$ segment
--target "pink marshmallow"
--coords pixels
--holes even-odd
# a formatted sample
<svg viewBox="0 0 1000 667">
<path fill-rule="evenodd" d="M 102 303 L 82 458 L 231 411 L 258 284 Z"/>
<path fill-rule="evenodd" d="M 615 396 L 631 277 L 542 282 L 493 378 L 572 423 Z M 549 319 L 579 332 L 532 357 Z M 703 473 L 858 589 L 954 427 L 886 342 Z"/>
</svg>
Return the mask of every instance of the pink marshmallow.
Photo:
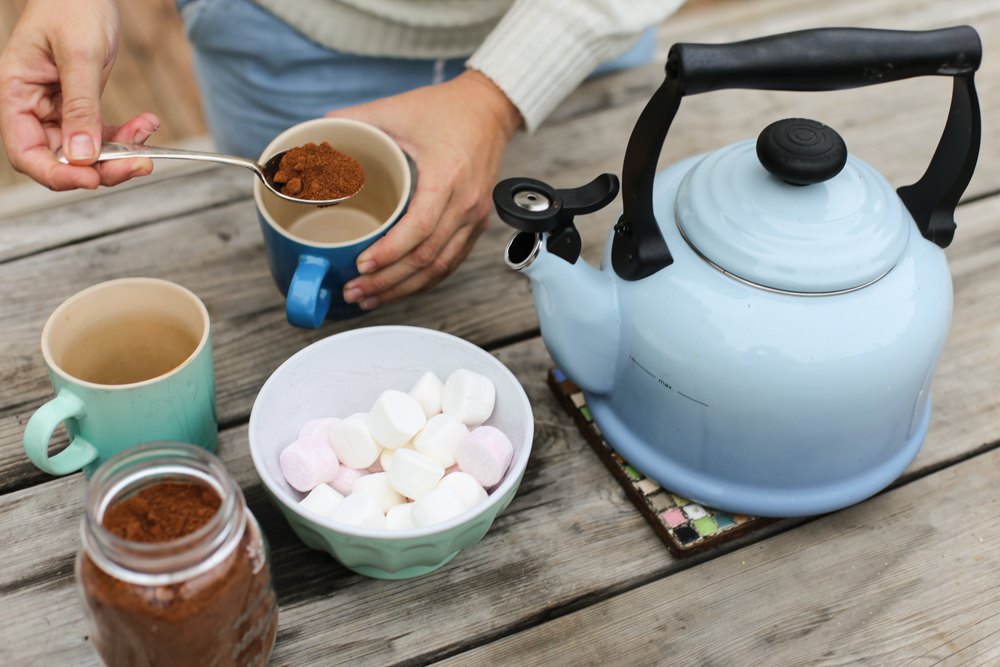
<svg viewBox="0 0 1000 667">
<path fill-rule="evenodd" d="M 331 482 L 329 482 L 330 486 L 343 495 L 348 497 L 353 491 L 355 481 L 361 477 L 369 474 L 368 470 L 350 468 L 342 464 L 337 474 Z"/>
<path fill-rule="evenodd" d="M 502 479 L 513 457 L 513 445 L 503 432 L 493 426 L 479 426 L 471 431 L 461 442 L 456 451 L 456 461 L 461 471 L 469 474 L 485 488 L 493 486 Z"/>
<path fill-rule="evenodd" d="M 320 434 L 324 439 L 328 438 L 330 427 L 340 419 L 337 418 L 320 418 L 307 421 L 300 430 L 298 435 L 299 439 L 303 439 L 313 437 Z"/>
<path fill-rule="evenodd" d="M 325 437 L 314 435 L 306 438 L 301 437 L 282 450 L 279 456 L 279 465 L 284 476 L 289 485 L 301 492 L 308 492 L 321 483 L 329 483 L 337 477 L 340 467 L 337 457 L 329 446 Z"/>
</svg>

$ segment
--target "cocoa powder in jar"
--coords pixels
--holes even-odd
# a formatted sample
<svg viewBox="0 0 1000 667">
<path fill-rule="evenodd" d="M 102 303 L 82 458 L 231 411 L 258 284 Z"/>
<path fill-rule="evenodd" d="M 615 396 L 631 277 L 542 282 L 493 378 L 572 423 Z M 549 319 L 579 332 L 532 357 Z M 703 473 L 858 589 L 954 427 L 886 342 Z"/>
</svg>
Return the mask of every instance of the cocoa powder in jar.
<svg viewBox="0 0 1000 667">
<path fill-rule="evenodd" d="M 235 528 L 240 532 L 228 553 L 206 550 L 206 566 L 194 567 L 192 576 L 165 583 L 142 584 L 119 572 L 109 572 L 99 566 L 86 548 L 81 552 L 79 568 L 80 587 L 92 619 L 94 647 L 108 666 L 210 665 L 229 666 L 266 665 L 274 642 L 277 623 L 276 600 L 259 526 L 240 498 Z M 106 509 L 101 525 L 113 535 L 136 547 L 140 554 L 146 545 L 156 545 L 183 554 L 186 547 L 194 548 L 209 522 L 216 516 L 223 501 L 213 488 L 189 481 L 161 481 L 147 487 Z"/>
<path fill-rule="evenodd" d="M 361 165 L 353 158 L 335 149 L 326 141 L 319 144 L 311 143 L 289 149 L 279 162 L 279 167 L 273 178 L 282 193 L 299 199 L 318 200 L 327 200 L 338 199 L 352 195 L 359 191 L 365 182 L 365 174 Z"/>
</svg>

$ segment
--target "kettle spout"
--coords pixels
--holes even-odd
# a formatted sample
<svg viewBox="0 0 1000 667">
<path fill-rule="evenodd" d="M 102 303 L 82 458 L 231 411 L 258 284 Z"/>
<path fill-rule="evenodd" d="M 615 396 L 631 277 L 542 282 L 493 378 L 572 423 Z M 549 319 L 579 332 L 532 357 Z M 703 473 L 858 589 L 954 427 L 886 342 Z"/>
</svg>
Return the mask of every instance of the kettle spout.
<svg viewBox="0 0 1000 667">
<path fill-rule="evenodd" d="M 505 261 L 510 268 L 523 272 L 530 278 L 542 336 L 548 351 L 561 371 L 583 390 L 594 395 L 608 393 L 614 385 L 620 320 L 614 283 L 609 272 L 596 269 L 581 258 L 572 263 L 549 251 L 545 242 L 549 235 L 521 231 L 514 234 L 505 248 Z"/>
</svg>

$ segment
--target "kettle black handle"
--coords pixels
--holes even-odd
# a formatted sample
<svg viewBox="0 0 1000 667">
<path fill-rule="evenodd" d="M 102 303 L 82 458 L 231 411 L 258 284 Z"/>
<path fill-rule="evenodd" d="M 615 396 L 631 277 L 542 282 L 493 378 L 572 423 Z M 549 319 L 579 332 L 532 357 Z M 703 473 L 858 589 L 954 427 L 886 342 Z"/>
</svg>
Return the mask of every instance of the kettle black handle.
<svg viewBox="0 0 1000 667">
<path fill-rule="evenodd" d="M 981 61 L 981 44 L 976 31 L 968 25 L 927 31 L 905 31 L 858 28 L 831 28 L 807 30 L 719 45 L 684 43 L 674 45 L 668 58 L 668 68 L 675 66 L 679 77 L 685 82 L 685 94 L 690 95 L 724 89 L 758 89 L 804 91 L 828 91 L 846 89 L 928 75 L 955 76 L 974 73 Z"/>
<path fill-rule="evenodd" d="M 916 182 L 897 191 L 925 237 L 944 248 L 950 243 L 955 229 L 954 210 L 970 179 L 978 158 L 981 130 L 980 110 L 972 76 L 981 63 L 982 49 L 978 34 L 970 25 L 924 31 L 904 31 L 857 28 L 828 28 L 805 30 L 726 44 L 675 44 L 670 51 L 666 67 L 667 78 L 642 111 L 628 143 L 622 173 L 623 214 L 615 228 L 611 262 L 619 276 L 630 281 L 646 277 L 673 262 L 654 217 L 652 192 L 657 160 L 682 96 L 732 88 L 801 91 L 826 91 L 846 89 L 926 75 L 953 76 L 952 102 L 945 129 L 926 173 Z"/>
</svg>

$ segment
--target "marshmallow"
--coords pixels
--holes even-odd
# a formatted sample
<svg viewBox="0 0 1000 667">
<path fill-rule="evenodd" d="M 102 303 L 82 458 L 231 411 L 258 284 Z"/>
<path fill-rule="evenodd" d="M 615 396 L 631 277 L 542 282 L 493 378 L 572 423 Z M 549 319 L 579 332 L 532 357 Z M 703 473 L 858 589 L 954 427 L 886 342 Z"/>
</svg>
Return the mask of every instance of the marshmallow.
<svg viewBox="0 0 1000 667">
<path fill-rule="evenodd" d="M 340 467 L 336 456 L 322 435 L 315 433 L 312 435 L 299 438 L 282 450 L 279 456 L 279 465 L 283 475 L 289 485 L 301 492 L 310 491 L 319 484 L 331 482 L 336 476 Z"/>
<path fill-rule="evenodd" d="M 341 501 L 328 516 L 332 520 L 346 525 L 366 528 L 385 529 L 386 525 L 385 517 L 374 498 L 368 494 L 355 492 Z"/>
<path fill-rule="evenodd" d="M 409 394 L 416 399 L 421 406 L 427 419 L 428 419 L 441 412 L 441 394 L 444 385 L 437 375 L 430 371 L 421 376 L 411 389 Z"/>
<path fill-rule="evenodd" d="M 374 463 L 367 467 L 367 473 L 374 473 L 385 472 L 386 469 L 383 467 L 381 462 L 384 452 L 389 451 L 391 452 L 395 450 L 382 449 L 378 457 Z"/>
<path fill-rule="evenodd" d="M 476 479 L 469 474 L 464 472 L 455 472 L 446 474 L 438 484 L 437 488 L 443 488 L 447 487 L 453 489 L 458 495 L 466 509 L 472 508 L 487 500 L 488 494 Z"/>
<path fill-rule="evenodd" d="M 503 432 L 493 426 L 481 426 L 472 430 L 466 438 L 460 443 L 456 452 L 456 460 L 461 470 L 471 475 L 484 487 L 491 487 L 501 480 L 513 457 L 513 445 Z"/>
<path fill-rule="evenodd" d="M 405 501 L 403 496 L 390 486 L 386 472 L 380 472 L 367 475 L 360 478 L 354 484 L 354 494 L 361 493 L 367 494 L 374 498 L 381 512 L 386 512 L 392 507 Z"/>
<path fill-rule="evenodd" d="M 393 458 L 398 450 L 399 449 L 390 449 L 386 448 L 381 451 L 378 463 L 383 471 L 388 471 Z"/>
<path fill-rule="evenodd" d="M 393 458 L 391 466 L 387 474 L 390 485 L 402 495 L 412 499 L 416 499 L 433 490 L 444 475 L 444 468 L 426 456 L 410 449 L 399 449 Z"/>
<path fill-rule="evenodd" d="M 412 517 L 413 503 L 401 503 L 390 508 L 386 513 L 386 527 L 390 530 L 400 530 L 411 529 L 416 527 Z"/>
<path fill-rule="evenodd" d="M 383 447 L 395 449 L 405 446 L 415 434 L 424 427 L 426 420 L 421 404 L 413 397 L 406 393 L 396 390 L 386 390 L 379 396 L 367 417 L 368 428 L 373 438 Z"/>
<path fill-rule="evenodd" d="M 363 413 L 355 413 L 348 417 L 340 420 L 331 426 L 329 434 L 330 445 L 342 464 L 352 468 L 360 469 L 367 468 L 378 458 L 381 448 L 373 438 L 367 426 L 367 415 Z"/>
<path fill-rule="evenodd" d="M 328 436 L 330 427 L 340 419 L 337 418 L 320 418 L 307 421 L 300 430 L 298 436 L 300 440 L 312 436 L 321 435 L 325 440 Z"/>
<path fill-rule="evenodd" d="M 486 421 L 494 410 L 496 390 L 494 385 L 490 379 L 483 375 L 466 369 L 459 369 L 450 374 L 445 383 L 442 392 L 441 406 L 444 413 L 453 415 L 465 424 L 471 426 L 479 425 Z"/>
<path fill-rule="evenodd" d="M 345 465 L 341 465 L 338 474 L 330 483 L 333 488 L 344 496 L 350 495 L 353 491 L 355 482 L 361 477 L 367 475 L 368 471 L 351 468 Z"/>
<path fill-rule="evenodd" d="M 455 489 L 448 487 L 434 489 L 413 502 L 412 517 L 414 524 L 418 527 L 425 527 L 444 522 L 462 513 L 466 509 Z"/>
<path fill-rule="evenodd" d="M 469 428 L 456 417 L 450 414 L 441 413 L 430 418 L 424 428 L 414 437 L 413 442 L 414 449 L 446 468 L 455 464 L 455 452 L 459 444 L 469 433 Z"/>
<path fill-rule="evenodd" d="M 325 517 L 329 517 L 335 509 L 341 502 L 345 500 L 344 496 L 339 493 L 327 484 L 319 484 L 304 498 L 299 502 L 299 506 L 303 508 Z"/>
</svg>

